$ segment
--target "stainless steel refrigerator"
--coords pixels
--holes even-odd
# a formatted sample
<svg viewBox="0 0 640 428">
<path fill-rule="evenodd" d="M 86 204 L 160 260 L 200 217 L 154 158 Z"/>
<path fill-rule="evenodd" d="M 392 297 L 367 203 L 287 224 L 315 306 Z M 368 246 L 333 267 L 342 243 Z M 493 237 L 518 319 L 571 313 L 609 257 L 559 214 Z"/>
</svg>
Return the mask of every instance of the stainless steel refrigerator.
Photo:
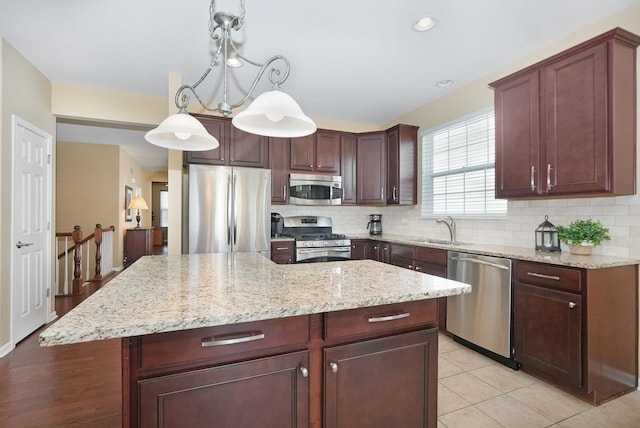
<svg viewBox="0 0 640 428">
<path fill-rule="evenodd" d="M 188 233 L 183 235 L 189 240 L 183 244 L 183 251 L 190 253 L 252 252 L 270 252 L 270 213 L 271 191 L 271 171 L 267 169 L 198 165 L 189 165 L 186 192 L 188 199 Z"/>
</svg>

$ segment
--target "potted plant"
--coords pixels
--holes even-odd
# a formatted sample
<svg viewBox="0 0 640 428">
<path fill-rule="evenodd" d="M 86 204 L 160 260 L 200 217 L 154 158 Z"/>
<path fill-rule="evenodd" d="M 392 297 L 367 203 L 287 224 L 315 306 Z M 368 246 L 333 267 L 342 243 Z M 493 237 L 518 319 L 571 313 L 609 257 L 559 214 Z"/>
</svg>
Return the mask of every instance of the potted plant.
<svg viewBox="0 0 640 428">
<path fill-rule="evenodd" d="M 611 239 L 609 235 L 609 229 L 602 226 L 601 222 L 589 220 L 574 220 L 568 227 L 562 226 L 557 226 L 558 237 L 561 241 L 568 245 L 572 254 L 586 255 L 590 255 L 592 247 L 596 245 L 600 245 L 602 241 Z"/>
</svg>

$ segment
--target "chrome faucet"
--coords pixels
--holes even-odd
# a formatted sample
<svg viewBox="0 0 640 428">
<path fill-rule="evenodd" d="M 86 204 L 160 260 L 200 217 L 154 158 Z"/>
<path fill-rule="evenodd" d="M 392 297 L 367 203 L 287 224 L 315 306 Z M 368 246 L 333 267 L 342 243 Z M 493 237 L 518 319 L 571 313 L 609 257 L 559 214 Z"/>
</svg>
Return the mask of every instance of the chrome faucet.
<svg viewBox="0 0 640 428">
<path fill-rule="evenodd" d="M 446 220 L 448 219 L 441 218 L 436 220 L 437 223 L 443 223 L 448 227 L 450 234 L 450 241 L 453 243 L 457 242 L 456 241 L 456 235 L 455 237 L 456 225 L 454 219 L 450 216 L 448 216 L 449 221 Z"/>
</svg>

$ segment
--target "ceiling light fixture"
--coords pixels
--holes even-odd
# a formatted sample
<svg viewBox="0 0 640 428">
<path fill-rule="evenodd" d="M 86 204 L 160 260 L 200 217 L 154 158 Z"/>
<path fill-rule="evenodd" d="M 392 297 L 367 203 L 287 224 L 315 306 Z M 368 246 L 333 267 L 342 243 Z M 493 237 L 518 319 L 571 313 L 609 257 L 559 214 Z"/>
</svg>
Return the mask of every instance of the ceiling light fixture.
<svg viewBox="0 0 640 428">
<path fill-rule="evenodd" d="M 258 83 L 269 67 L 268 78 L 273 85 L 273 89 L 260 95 L 243 111 L 233 117 L 232 122 L 235 127 L 246 132 L 265 136 L 289 138 L 309 135 L 316 131 L 316 125 L 302 110 L 294 99 L 280 90 L 280 85 L 286 81 L 290 72 L 290 63 L 283 55 L 275 55 L 262 64 L 246 59 L 238 50 L 231 36 L 231 30 L 238 31 L 243 27 L 245 12 L 245 0 L 241 0 L 241 15 L 237 16 L 224 12 L 215 12 L 215 0 L 211 0 L 209 11 L 210 15 L 209 24 L 210 37 L 217 43 L 217 49 L 208 68 L 194 84 L 181 86 L 176 92 L 175 103 L 180 111 L 162 121 L 159 126 L 146 134 L 144 139 L 155 145 L 171 149 L 194 151 L 210 150 L 219 146 L 219 142 L 207 132 L 202 124 L 187 112 L 190 91 L 206 111 L 221 113 L 225 118 L 236 108 L 242 105 L 250 98 Z M 258 72 L 248 90 L 238 102 L 231 104 L 228 98 L 228 73 L 234 58 L 239 63 L 250 64 L 259 68 Z M 216 108 L 208 107 L 195 90 L 219 63 L 222 63 L 223 97 Z"/>
<path fill-rule="evenodd" d="M 444 88 L 444 87 L 448 87 L 452 85 L 454 82 L 453 80 L 445 79 L 447 80 L 443 80 L 436 82 L 436 86 Z"/>
<path fill-rule="evenodd" d="M 415 31 L 422 32 L 427 31 L 431 29 L 436 25 L 437 21 L 431 17 L 430 16 L 426 16 L 421 18 L 415 23 L 413 27 Z"/>
</svg>

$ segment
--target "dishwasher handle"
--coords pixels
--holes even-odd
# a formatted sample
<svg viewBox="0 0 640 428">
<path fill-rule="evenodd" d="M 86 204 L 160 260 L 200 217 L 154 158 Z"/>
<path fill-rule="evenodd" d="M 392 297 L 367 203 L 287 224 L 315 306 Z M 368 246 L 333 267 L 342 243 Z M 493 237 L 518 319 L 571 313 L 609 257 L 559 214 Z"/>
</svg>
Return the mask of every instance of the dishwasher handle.
<svg viewBox="0 0 640 428">
<path fill-rule="evenodd" d="M 509 270 L 509 267 L 502 265 L 483 260 L 469 257 L 450 257 L 449 260 L 469 262 L 479 264 L 490 266 L 499 269 L 505 270 Z"/>
</svg>

